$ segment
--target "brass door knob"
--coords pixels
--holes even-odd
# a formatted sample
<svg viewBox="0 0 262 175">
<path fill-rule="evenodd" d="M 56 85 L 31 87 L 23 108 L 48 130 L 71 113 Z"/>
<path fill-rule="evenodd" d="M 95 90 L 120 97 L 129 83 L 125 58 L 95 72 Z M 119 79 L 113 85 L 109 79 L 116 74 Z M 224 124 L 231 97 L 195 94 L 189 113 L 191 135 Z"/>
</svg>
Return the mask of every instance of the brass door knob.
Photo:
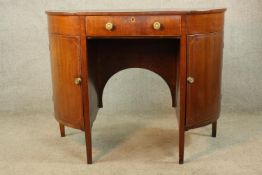
<svg viewBox="0 0 262 175">
<path fill-rule="evenodd" d="M 191 84 L 194 83 L 194 78 L 189 76 L 187 79 L 187 82 Z"/>
<path fill-rule="evenodd" d="M 161 23 L 159 22 L 154 22 L 153 24 L 153 28 L 156 30 L 160 30 L 161 26 Z"/>
<path fill-rule="evenodd" d="M 75 78 L 74 82 L 76 85 L 80 85 L 82 81 L 83 80 L 79 77 L 77 78 Z"/>
<path fill-rule="evenodd" d="M 105 28 L 110 31 L 112 30 L 114 26 L 113 23 L 109 22 L 105 24 Z"/>
</svg>

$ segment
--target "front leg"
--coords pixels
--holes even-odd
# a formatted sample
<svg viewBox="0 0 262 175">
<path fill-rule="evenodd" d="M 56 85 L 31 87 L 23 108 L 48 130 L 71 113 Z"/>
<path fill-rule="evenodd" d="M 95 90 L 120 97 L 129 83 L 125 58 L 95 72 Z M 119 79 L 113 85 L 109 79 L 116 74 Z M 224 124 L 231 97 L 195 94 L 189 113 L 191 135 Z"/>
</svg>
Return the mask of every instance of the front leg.
<svg viewBox="0 0 262 175">
<path fill-rule="evenodd" d="M 60 131 L 61 137 L 65 137 L 65 126 L 63 124 L 59 123 Z"/>
</svg>

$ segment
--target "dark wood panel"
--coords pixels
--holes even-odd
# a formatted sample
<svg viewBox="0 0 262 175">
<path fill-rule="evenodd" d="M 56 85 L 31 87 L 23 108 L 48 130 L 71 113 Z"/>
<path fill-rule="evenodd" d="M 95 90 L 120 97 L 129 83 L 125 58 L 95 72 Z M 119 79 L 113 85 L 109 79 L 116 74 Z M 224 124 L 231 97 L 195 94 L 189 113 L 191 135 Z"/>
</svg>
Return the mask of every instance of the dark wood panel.
<svg viewBox="0 0 262 175">
<path fill-rule="evenodd" d="M 144 36 L 176 36 L 180 35 L 181 31 L 181 17 L 173 15 L 174 16 L 90 16 L 86 17 L 86 30 L 87 36 Z M 113 30 L 106 30 L 105 25 L 109 22 L 113 24 Z M 159 30 L 154 29 L 152 25 L 156 22 L 160 22 L 161 26 Z"/>
<path fill-rule="evenodd" d="M 193 83 L 187 83 L 187 89 L 186 124 L 187 128 L 192 128 L 201 126 L 209 124 L 214 122 L 218 119 L 220 111 L 221 89 L 221 80 L 222 60 L 223 38 L 223 32 L 209 34 L 197 35 L 188 36 L 188 49 L 187 72 L 187 77 L 191 77 L 195 79 Z"/>
<path fill-rule="evenodd" d="M 216 13 L 212 14 L 207 14 L 191 15 L 187 15 L 186 17 L 187 29 L 187 33 L 190 34 L 199 34 L 208 33 L 219 32 L 223 31 L 224 23 L 224 13 Z"/>
<path fill-rule="evenodd" d="M 81 85 L 76 85 L 74 82 L 76 77 L 81 77 L 80 48 L 80 37 L 66 37 L 55 35 L 50 35 L 49 38 L 50 43 L 51 63 L 52 78 L 53 90 L 53 95 L 55 116 L 58 122 L 64 125 L 79 129 L 84 129 L 83 121 L 82 100 L 81 89 Z"/>
<path fill-rule="evenodd" d="M 98 87 L 99 101 L 100 106 L 102 106 L 102 98 L 103 90 L 106 84 L 110 77 L 119 71 L 129 68 L 143 68 L 154 72 L 159 75 L 165 80 L 169 87 L 171 92 L 173 104 L 171 105 L 175 106 L 176 82 L 176 62 L 179 56 L 179 39 L 89 39 L 88 42 L 89 48 L 88 57 L 90 61 L 95 62 L 96 60 L 96 68 L 94 65 L 93 69 L 96 69 L 96 87 Z"/>
</svg>

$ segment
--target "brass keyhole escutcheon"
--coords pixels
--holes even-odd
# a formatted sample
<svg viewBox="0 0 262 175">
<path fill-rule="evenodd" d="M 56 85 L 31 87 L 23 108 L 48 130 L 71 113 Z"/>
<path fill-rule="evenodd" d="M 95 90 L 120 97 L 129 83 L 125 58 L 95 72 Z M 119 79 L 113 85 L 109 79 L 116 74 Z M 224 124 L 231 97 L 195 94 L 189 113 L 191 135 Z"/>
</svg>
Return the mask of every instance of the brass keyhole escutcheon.
<svg viewBox="0 0 262 175">
<path fill-rule="evenodd" d="M 187 79 L 187 82 L 191 84 L 194 83 L 194 78 L 189 76 Z"/>
<path fill-rule="evenodd" d="M 136 21 L 135 17 L 131 17 L 130 21 L 133 23 Z"/>
<path fill-rule="evenodd" d="M 75 78 L 74 82 L 76 85 L 80 85 L 82 81 L 83 80 L 79 77 L 77 78 Z"/>
</svg>

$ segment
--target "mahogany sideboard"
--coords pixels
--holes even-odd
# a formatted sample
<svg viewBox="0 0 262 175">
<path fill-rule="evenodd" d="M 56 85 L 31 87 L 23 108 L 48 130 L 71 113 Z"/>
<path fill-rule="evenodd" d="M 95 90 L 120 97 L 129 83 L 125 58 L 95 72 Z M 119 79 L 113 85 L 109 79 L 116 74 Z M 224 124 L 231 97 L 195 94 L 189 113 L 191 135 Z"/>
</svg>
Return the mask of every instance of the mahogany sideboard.
<svg viewBox="0 0 262 175">
<path fill-rule="evenodd" d="M 121 70 L 129 68 L 144 68 L 156 73 L 164 79 L 170 88 L 172 99 L 172 106 L 176 108 L 179 126 L 179 163 L 182 164 L 184 160 L 184 145 L 185 131 L 212 124 L 212 136 L 216 137 L 217 122 L 220 112 L 221 90 L 221 73 L 222 69 L 224 14 L 227 9 L 210 9 L 206 10 L 177 10 L 155 11 L 101 11 L 69 12 L 47 11 L 48 18 L 49 44 L 50 49 L 54 107 L 55 118 L 59 122 L 61 135 L 65 137 L 65 126 L 79 129 L 85 132 L 87 163 L 92 164 L 91 129 L 98 110 L 103 106 L 102 99 L 103 90 L 110 77 Z"/>
</svg>

